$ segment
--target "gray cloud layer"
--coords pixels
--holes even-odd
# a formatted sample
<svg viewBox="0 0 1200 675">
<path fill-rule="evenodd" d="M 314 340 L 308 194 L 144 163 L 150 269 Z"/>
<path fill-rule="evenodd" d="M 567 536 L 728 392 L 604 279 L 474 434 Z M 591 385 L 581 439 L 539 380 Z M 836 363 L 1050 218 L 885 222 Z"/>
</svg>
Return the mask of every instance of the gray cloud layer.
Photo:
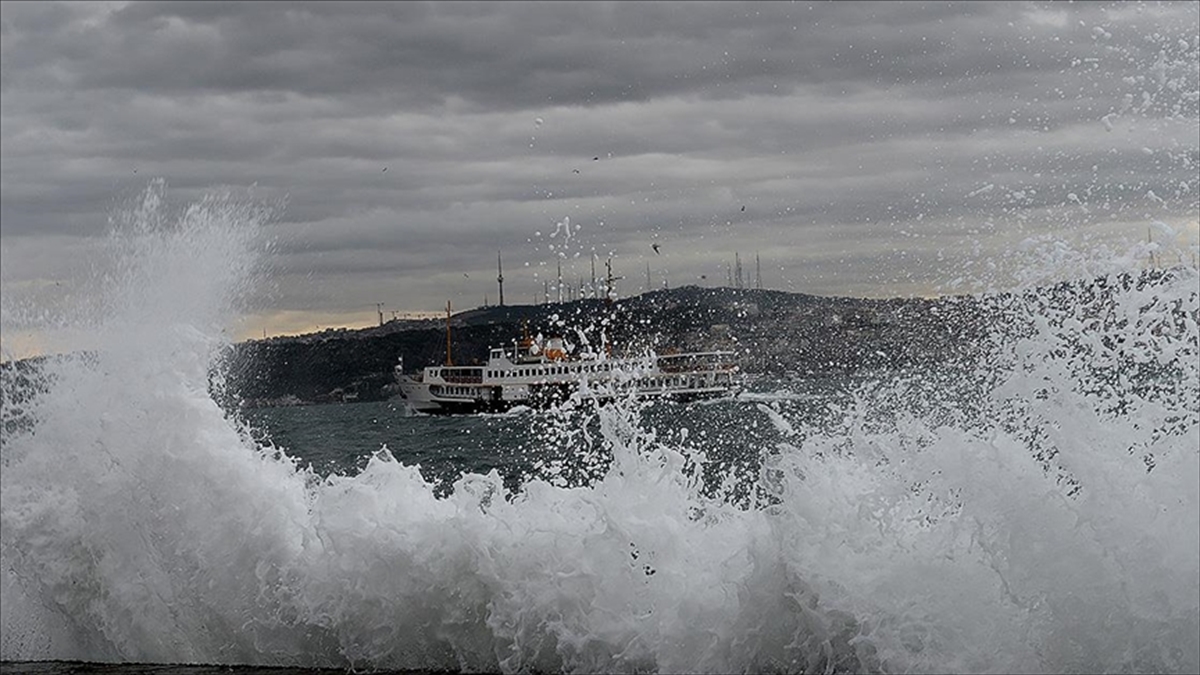
<svg viewBox="0 0 1200 675">
<path fill-rule="evenodd" d="M 435 309 L 449 297 L 473 305 L 493 288 L 495 250 L 505 250 L 510 301 L 529 302 L 561 254 L 571 279 L 589 276 L 590 253 L 616 254 L 630 290 L 643 285 L 645 263 L 677 284 L 723 277 L 735 251 L 763 256 L 765 284 L 805 292 L 870 295 L 929 291 L 959 275 L 955 267 L 1026 236 L 1057 229 L 1143 237 L 1148 219 L 1163 220 L 1191 236 L 1198 214 L 1200 7 L 1194 3 L 1140 4 L 918 3 L 263 3 L 171 2 L 123 4 L 0 3 L 3 279 L 8 288 L 46 288 L 45 280 L 71 280 L 71 261 L 107 228 L 106 216 L 157 176 L 166 177 L 177 200 L 191 199 L 215 185 L 256 186 L 261 196 L 287 196 L 288 207 L 271 229 L 278 238 L 276 289 L 262 309 L 374 314 L 374 301 L 405 309 Z M 568 217 L 575 237 L 549 236 Z"/>
</svg>

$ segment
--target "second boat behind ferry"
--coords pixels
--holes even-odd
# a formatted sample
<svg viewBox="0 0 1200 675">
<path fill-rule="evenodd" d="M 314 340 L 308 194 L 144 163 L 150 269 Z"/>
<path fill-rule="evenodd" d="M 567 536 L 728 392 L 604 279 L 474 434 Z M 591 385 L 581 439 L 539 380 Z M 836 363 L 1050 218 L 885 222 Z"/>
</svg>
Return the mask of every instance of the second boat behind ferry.
<svg viewBox="0 0 1200 675">
<path fill-rule="evenodd" d="M 664 397 L 680 400 L 712 398 L 735 394 L 741 387 L 740 373 L 731 351 L 711 351 L 615 358 L 602 353 L 577 357 L 569 355 L 562 339 L 554 337 L 541 344 L 526 337 L 510 349 L 491 348 L 486 365 L 458 366 L 451 365 L 429 366 L 416 373 L 405 373 L 402 361 L 395 366 L 395 374 L 401 395 L 414 411 L 433 414 L 465 414 L 481 412 L 500 412 L 519 406 L 541 407 L 577 395 L 586 400 L 605 400 L 621 396 Z"/>
</svg>

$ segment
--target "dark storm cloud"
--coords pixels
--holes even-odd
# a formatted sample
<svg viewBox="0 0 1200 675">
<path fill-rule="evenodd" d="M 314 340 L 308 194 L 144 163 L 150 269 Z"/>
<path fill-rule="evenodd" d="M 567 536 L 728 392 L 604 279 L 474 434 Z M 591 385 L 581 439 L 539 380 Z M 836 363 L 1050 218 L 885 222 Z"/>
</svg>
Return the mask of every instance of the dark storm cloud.
<svg viewBox="0 0 1200 675">
<path fill-rule="evenodd" d="M 157 176 L 167 177 L 174 199 L 187 201 L 213 185 L 255 186 L 259 194 L 288 204 L 270 231 L 279 241 L 273 266 L 284 278 L 277 301 L 287 308 L 334 310 L 337 303 L 371 304 L 383 284 L 416 307 L 435 308 L 444 295 L 482 296 L 497 248 L 513 261 L 512 287 L 542 285 L 531 273 L 563 255 L 571 267 L 614 252 L 634 269 L 644 266 L 651 238 L 671 254 L 647 259 L 692 279 L 740 251 L 767 250 L 784 267 L 812 266 L 813 274 L 790 273 L 791 283 L 821 283 L 794 291 L 887 293 L 887 278 L 929 280 L 948 273 L 930 246 L 1038 232 L 1066 221 L 1085 227 L 1150 217 L 1193 223 L 1197 209 L 1198 13 L 1193 3 L 1141 4 L 915 3 L 272 3 L 169 2 L 120 4 L 0 3 L 4 272 L 7 281 L 57 276 L 62 267 L 25 254 L 39 237 L 96 237 L 106 229 L 106 218 Z M 571 240 L 557 233 L 569 217 Z"/>
<path fill-rule="evenodd" d="M 134 4 L 109 11 L 87 23 L 69 20 L 84 10 L 37 6 L 8 8 L 12 47 L 6 54 L 18 83 L 54 81 L 81 89 L 130 89 L 150 94 L 294 92 L 310 96 L 348 95 L 354 102 L 438 107 L 454 96 L 490 110 L 544 105 L 595 105 L 700 91 L 721 99 L 751 93 L 776 93 L 809 83 L 842 91 L 856 86 L 961 81 L 1016 68 L 1028 75 L 1059 68 L 1068 50 L 1028 49 L 1040 39 L 1063 38 L 1062 29 L 1032 26 L 1022 35 L 1010 26 L 1027 8 L 1022 3 L 866 4 L 609 3 L 508 3 L 501 9 L 486 3 L 258 3 L 166 2 Z M 1104 18 L 1101 6 L 1074 8 L 1071 17 L 1088 24 Z M 1071 25 L 1069 32 L 1085 33 L 1087 28 Z"/>
</svg>

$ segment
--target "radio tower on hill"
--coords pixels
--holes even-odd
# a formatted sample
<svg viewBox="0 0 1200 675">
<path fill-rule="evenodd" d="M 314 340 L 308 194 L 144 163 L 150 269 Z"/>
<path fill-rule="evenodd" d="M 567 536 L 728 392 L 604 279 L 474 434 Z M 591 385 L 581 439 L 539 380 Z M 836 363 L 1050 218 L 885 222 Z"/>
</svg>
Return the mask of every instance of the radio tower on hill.
<svg viewBox="0 0 1200 675">
<path fill-rule="evenodd" d="M 504 306 L 503 281 L 502 267 L 500 251 L 497 252 L 498 275 L 497 279 L 499 288 L 499 306 Z"/>
</svg>

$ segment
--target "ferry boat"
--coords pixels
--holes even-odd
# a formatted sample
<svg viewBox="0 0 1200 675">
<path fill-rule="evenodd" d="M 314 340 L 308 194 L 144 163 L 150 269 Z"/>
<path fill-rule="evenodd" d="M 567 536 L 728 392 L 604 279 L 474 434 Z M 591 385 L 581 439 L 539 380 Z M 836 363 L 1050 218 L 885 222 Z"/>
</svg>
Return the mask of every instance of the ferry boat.
<svg viewBox="0 0 1200 675">
<path fill-rule="evenodd" d="M 551 338 L 541 343 L 526 336 L 510 348 L 491 348 L 485 365 L 452 365 L 450 359 L 449 324 L 447 330 L 447 362 L 443 365 L 429 366 L 416 373 L 405 373 L 402 359 L 393 367 L 400 394 L 412 411 L 431 414 L 463 414 L 506 411 L 518 406 L 543 407 L 576 395 L 585 400 L 603 401 L 622 396 L 667 398 L 686 401 L 734 395 L 741 387 L 740 372 L 731 350 L 647 355 L 632 357 L 614 357 L 606 352 L 571 355 L 561 338 Z"/>
</svg>

